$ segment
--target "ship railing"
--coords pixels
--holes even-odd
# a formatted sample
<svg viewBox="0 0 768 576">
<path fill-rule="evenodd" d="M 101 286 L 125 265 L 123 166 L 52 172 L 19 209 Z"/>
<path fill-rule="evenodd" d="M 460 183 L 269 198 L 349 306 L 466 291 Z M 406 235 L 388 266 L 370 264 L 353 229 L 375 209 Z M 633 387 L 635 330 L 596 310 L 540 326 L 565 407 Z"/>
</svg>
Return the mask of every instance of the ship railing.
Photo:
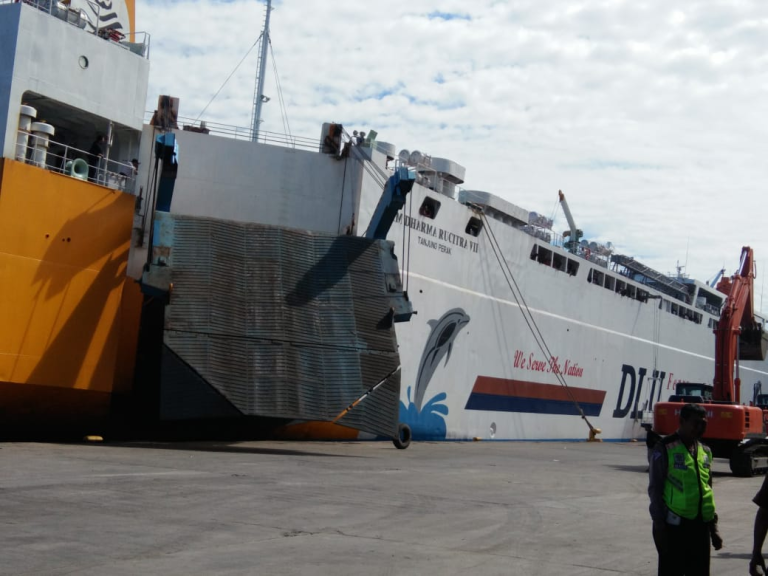
<svg viewBox="0 0 768 576">
<path fill-rule="evenodd" d="M 204 134 L 208 134 L 246 141 L 253 141 L 253 130 L 248 127 L 241 127 L 222 123 L 179 116 L 177 122 L 179 130 Z M 321 148 L 320 140 L 259 130 L 256 142 L 260 143 L 319 152 Z M 145 122 L 149 122 L 154 112 L 147 111 L 145 115 Z"/>
<path fill-rule="evenodd" d="M 520 230 L 552 246 L 561 248 L 565 248 L 566 241 L 562 235 L 548 228 L 544 228 L 530 224 L 518 227 Z M 590 262 L 603 268 L 608 268 L 609 264 L 610 254 L 602 254 L 580 245 L 579 244 L 576 255 Z"/>
<path fill-rule="evenodd" d="M 97 33 L 98 36 L 106 40 L 109 40 L 118 46 L 135 54 L 144 58 L 149 59 L 150 51 L 151 37 L 148 32 L 140 31 L 130 33 L 131 41 L 126 40 L 125 36 L 121 31 L 105 28 L 101 28 Z"/>
<path fill-rule="evenodd" d="M 39 136 L 22 131 L 18 131 L 20 136 L 28 136 L 28 143 L 25 145 L 19 142 L 16 147 L 16 160 L 84 181 L 103 186 L 135 195 L 137 186 L 137 172 L 131 163 L 122 162 L 100 156 L 95 156 L 86 151 L 52 140 L 48 141 L 47 152 L 41 153 L 46 147 L 38 145 Z"/>
<path fill-rule="evenodd" d="M 543 228 L 529 224 L 521 227 L 520 229 L 528 234 L 553 246 L 562 248 L 564 245 L 564 241 L 563 236 L 549 229 Z"/>
<path fill-rule="evenodd" d="M 56 0 L 0 0 L 0 5 L 7 4 L 21 3 L 26 4 L 74 26 L 94 34 L 140 56 L 149 58 L 150 34 L 142 31 L 130 33 L 130 40 L 126 40 L 126 35 L 118 29 L 99 26 L 101 7 L 98 3 L 91 0 L 85 0 L 93 12 L 96 24 L 84 10 L 70 7 L 67 3 Z"/>
</svg>

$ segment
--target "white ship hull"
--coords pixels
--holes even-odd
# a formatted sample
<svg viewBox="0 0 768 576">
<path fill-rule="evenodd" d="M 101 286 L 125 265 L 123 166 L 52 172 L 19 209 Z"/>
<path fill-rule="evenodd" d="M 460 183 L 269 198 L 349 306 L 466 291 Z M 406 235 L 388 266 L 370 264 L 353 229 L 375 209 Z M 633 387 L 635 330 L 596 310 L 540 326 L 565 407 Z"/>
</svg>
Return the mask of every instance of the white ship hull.
<svg viewBox="0 0 768 576">
<path fill-rule="evenodd" d="M 525 440 L 584 439 L 590 430 L 579 416 L 573 398 L 605 439 L 622 440 L 645 435 L 640 426 L 643 416 L 650 417 L 653 403 L 669 398 L 676 382 L 711 382 L 714 374 L 714 337 L 709 321 L 718 318 L 701 310 L 701 324 L 666 312 L 667 297 L 642 302 L 586 281 L 592 268 L 639 287 L 643 286 L 498 221 L 489 220 L 507 263 L 556 363 L 548 362 L 525 320 L 492 249 L 487 229 L 474 238 L 463 231 L 474 212 L 461 204 L 417 185 L 413 191 L 413 210 L 403 237 L 402 217 L 387 236 L 405 255 L 403 278 L 417 314 L 410 322 L 396 325 L 402 365 L 401 419 L 412 427 L 415 438 Z M 537 243 L 580 264 L 575 275 L 536 262 L 529 256 Z M 751 399 L 753 383 L 768 377 L 767 363 L 741 362 L 742 399 Z M 435 220 L 419 216 L 416 209 L 428 195 L 442 203 Z M 372 210 L 378 197 L 363 193 L 362 216 Z M 440 342 L 435 330 L 443 330 L 448 322 L 454 331 Z M 559 384 L 554 370 L 561 371 L 570 391 Z"/>
</svg>

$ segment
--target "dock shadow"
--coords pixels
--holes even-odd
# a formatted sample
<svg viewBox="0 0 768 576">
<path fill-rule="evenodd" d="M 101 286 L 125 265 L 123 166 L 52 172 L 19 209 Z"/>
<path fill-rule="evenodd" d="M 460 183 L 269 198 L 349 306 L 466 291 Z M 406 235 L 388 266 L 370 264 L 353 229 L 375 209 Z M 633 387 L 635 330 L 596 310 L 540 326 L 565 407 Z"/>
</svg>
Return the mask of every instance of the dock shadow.
<svg viewBox="0 0 768 576">
<path fill-rule="evenodd" d="M 624 472 L 648 474 L 648 464 L 627 465 L 621 464 L 607 464 L 606 466 L 615 470 Z M 712 470 L 711 473 L 712 478 L 725 478 L 734 476 L 729 472 L 716 471 Z"/>
<path fill-rule="evenodd" d="M 182 451 L 243 454 L 274 456 L 304 456 L 324 458 L 369 458 L 369 456 L 316 452 L 279 448 L 247 446 L 239 446 L 234 444 L 210 441 L 171 443 L 173 442 L 114 442 L 99 444 L 88 444 L 88 446 L 113 447 L 117 448 L 148 449 Z"/>
<path fill-rule="evenodd" d="M 615 470 L 624 472 L 628 472 L 648 474 L 648 465 L 646 464 L 629 465 L 617 464 L 607 464 L 606 466 Z"/>
<path fill-rule="evenodd" d="M 748 562 L 752 557 L 751 553 L 747 553 L 745 552 L 741 553 L 723 552 L 717 552 L 713 551 L 713 555 L 715 555 L 719 558 L 729 559 L 744 560 Z"/>
</svg>

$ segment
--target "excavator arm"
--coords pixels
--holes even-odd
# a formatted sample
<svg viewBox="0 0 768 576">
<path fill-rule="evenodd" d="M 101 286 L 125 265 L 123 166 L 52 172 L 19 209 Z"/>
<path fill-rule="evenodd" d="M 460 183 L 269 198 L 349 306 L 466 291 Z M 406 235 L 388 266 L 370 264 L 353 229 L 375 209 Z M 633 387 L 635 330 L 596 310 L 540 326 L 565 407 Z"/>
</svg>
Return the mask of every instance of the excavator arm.
<svg viewBox="0 0 768 576">
<path fill-rule="evenodd" d="M 740 404 L 740 381 L 737 374 L 734 379 L 734 365 L 738 367 L 738 360 L 764 360 L 765 352 L 761 344 L 762 326 L 758 324 L 754 316 L 753 289 L 755 275 L 753 250 L 749 247 L 744 247 L 742 251 L 740 267 L 738 272 L 730 278 L 723 277 L 717 285 L 718 290 L 727 295 L 722 311 L 720 320 L 715 331 L 715 372 L 713 396 L 715 400 Z"/>
</svg>

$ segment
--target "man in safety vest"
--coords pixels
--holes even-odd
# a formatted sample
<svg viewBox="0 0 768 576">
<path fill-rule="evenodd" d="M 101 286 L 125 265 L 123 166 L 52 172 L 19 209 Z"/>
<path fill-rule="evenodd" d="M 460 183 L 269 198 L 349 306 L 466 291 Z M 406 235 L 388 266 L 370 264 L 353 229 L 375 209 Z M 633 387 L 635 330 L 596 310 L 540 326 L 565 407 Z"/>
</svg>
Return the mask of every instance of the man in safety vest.
<svg viewBox="0 0 768 576">
<path fill-rule="evenodd" d="M 750 576 L 762 576 L 767 573 L 765 559 L 762 553 L 762 549 L 768 530 L 768 474 L 764 479 L 763 483 L 759 491 L 754 498 L 753 501 L 759 508 L 755 518 L 753 537 L 753 552 L 749 567 L 749 572 Z"/>
<path fill-rule="evenodd" d="M 706 410 L 699 404 L 685 404 L 680 411 L 680 423 L 677 432 L 660 440 L 654 449 L 650 460 L 649 481 L 650 511 L 653 522 L 653 536 L 659 557 L 658 576 L 708 576 L 710 563 L 710 539 L 716 550 L 722 548 L 722 541 L 717 530 L 717 518 L 713 493 L 711 473 L 712 451 L 699 441 L 706 429 Z"/>
</svg>

